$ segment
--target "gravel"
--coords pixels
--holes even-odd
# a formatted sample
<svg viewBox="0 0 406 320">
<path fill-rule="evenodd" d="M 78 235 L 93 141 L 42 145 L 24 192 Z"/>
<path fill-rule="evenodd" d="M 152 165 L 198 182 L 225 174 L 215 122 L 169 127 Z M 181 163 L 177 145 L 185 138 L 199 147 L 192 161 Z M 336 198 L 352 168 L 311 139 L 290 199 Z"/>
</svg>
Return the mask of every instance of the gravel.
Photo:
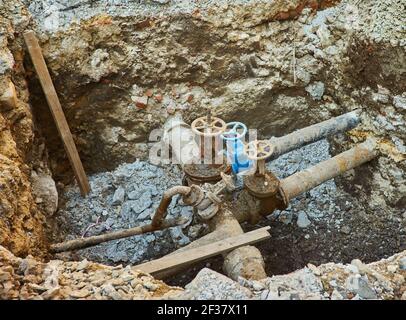
<svg viewBox="0 0 406 320">
<path fill-rule="evenodd" d="M 66 240 L 79 237 L 85 234 L 89 236 L 132 227 L 150 222 L 152 217 L 164 191 L 172 186 L 181 184 L 181 172 L 177 166 L 158 167 L 143 161 L 120 165 L 116 170 L 97 174 L 89 177 L 92 191 L 88 197 L 83 199 L 78 192 L 77 186 L 68 186 L 62 196 L 64 205 L 60 209 L 58 215 L 58 221 Z M 201 235 L 204 229 L 196 226 L 189 231 L 188 226 L 193 217 L 192 208 L 182 205 L 177 197 L 169 207 L 168 213 L 169 217 L 188 217 L 188 222 L 182 227 L 175 227 L 165 230 L 113 241 L 93 247 L 77 251 L 78 257 L 109 264 L 128 263 L 135 264 L 161 256 L 189 243 L 195 238 Z M 325 203 L 334 203 L 335 185 L 333 181 L 328 182 L 312 190 L 304 206 L 300 197 L 292 201 L 291 206 L 285 211 L 272 213 L 285 223 L 292 223 L 292 217 L 297 218 L 297 225 L 301 228 L 308 228 L 311 224 L 311 220 L 323 219 L 328 212 L 323 211 Z M 285 177 L 323 160 L 329 157 L 327 141 L 321 141 L 285 155 L 267 165 L 281 178 Z M 288 222 L 283 218 L 288 215 L 292 216 Z"/>
<path fill-rule="evenodd" d="M 292 219 L 297 221 L 297 225 L 301 228 L 305 228 L 309 226 L 312 220 L 316 221 L 325 219 L 341 211 L 334 201 L 337 194 L 337 188 L 334 180 L 330 180 L 304 194 L 301 195 L 291 201 L 289 207 L 283 211 L 276 211 L 270 215 L 270 219 L 277 219 L 286 224 L 292 223 Z M 303 170 L 320 162 L 330 158 L 329 149 L 329 144 L 326 140 L 322 140 L 286 154 L 267 164 L 268 169 L 275 173 L 281 179 Z"/>
<path fill-rule="evenodd" d="M 119 230 L 149 223 L 152 217 L 164 191 L 172 186 L 181 184 L 181 174 L 177 166 L 162 168 L 141 161 L 137 161 L 130 164 L 123 164 L 113 171 L 101 173 L 89 177 L 92 190 L 88 197 L 84 199 L 78 193 L 77 186 L 70 186 L 66 188 L 63 197 L 63 206 L 59 209 L 58 220 L 62 232 L 66 235 L 65 240 L 80 237 L 87 229 L 86 236 L 99 234 L 115 230 Z M 149 259 L 168 253 L 178 246 L 183 246 L 191 241 L 183 232 L 182 227 L 175 227 L 170 229 L 105 243 L 98 246 L 78 251 L 79 257 L 86 258 L 90 260 L 107 263 L 138 263 L 145 259 Z M 189 217 L 189 223 L 192 218 L 191 208 L 182 206 L 179 202 L 179 198 L 175 197 L 168 209 L 168 216 L 173 217 L 185 216 Z"/>
</svg>

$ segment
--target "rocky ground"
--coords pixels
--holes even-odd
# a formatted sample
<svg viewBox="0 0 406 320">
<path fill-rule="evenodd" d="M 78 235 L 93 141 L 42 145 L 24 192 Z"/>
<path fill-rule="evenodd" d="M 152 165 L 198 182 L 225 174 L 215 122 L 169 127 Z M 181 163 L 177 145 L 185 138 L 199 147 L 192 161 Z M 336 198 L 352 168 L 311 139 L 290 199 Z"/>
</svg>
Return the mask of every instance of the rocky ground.
<svg viewBox="0 0 406 320">
<path fill-rule="evenodd" d="M 134 270 L 129 267 L 125 268 L 121 266 L 111 267 L 83 260 L 79 262 L 65 262 L 54 260 L 47 263 L 42 263 L 29 256 L 23 259 L 16 257 L 5 248 L 0 245 L 0 299 L 33 299 L 38 300 L 61 299 L 94 299 L 103 300 L 162 299 L 169 298 L 177 295 L 183 289 L 168 286 L 161 281 L 153 279 L 150 275 Z"/>
<path fill-rule="evenodd" d="M 379 299 L 399 299 L 406 300 L 406 251 L 400 253 L 388 259 L 365 265 L 358 259 L 346 265 L 330 263 L 316 267 L 311 264 L 302 269 L 286 275 L 272 277 L 259 281 L 249 281 L 242 279 L 238 282 L 207 268 L 202 269 L 193 281 L 184 288 L 170 287 L 146 274 L 134 270 L 130 267 L 110 267 L 83 260 L 79 262 L 65 262 L 58 260 L 53 260 L 47 263 L 40 263 L 30 256 L 23 259 L 16 257 L 0 245 L 0 299 L 34 299 L 38 300 L 57 299 L 98 299 L 102 300 L 141 299 L 196 299 L 203 300 L 224 299 L 311 300 L 330 299 L 334 300 L 351 299 L 356 300 Z"/>
<path fill-rule="evenodd" d="M 362 123 L 357 129 L 285 157 L 272 164 L 274 170 L 284 175 L 342 151 L 372 135 L 378 139 L 382 155 L 367 165 L 356 169 L 295 200 L 287 211 L 276 212 L 260 224 L 271 225 L 272 240 L 258 246 L 266 259 L 268 275 L 281 274 L 302 268 L 310 262 L 316 265 L 329 262 L 348 263 L 357 258 L 367 263 L 401 252 L 406 246 L 406 98 L 404 18 L 406 10 L 404 1 L 344 0 L 340 1 L 266 0 L 228 1 L 112 1 L 0 0 L 0 244 L 22 258 L 30 253 L 39 259 L 47 257 L 47 242 L 80 235 L 95 222 L 101 222 L 88 230 L 88 234 L 134 225 L 147 220 L 159 197 L 159 193 L 179 179 L 178 172 L 151 166 L 145 163 L 150 130 L 160 127 L 175 109 L 180 110 L 188 122 L 210 109 L 227 121 L 238 120 L 258 129 L 261 137 L 279 136 L 301 127 L 356 109 L 362 109 Z M 81 204 L 86 213 L 83 218 L 66 214 L 79 202 L 70 186 L 73 176 L 24 44 L 22 34 L 28 28 L 36 31 L 59 96 L 87 172 L 93 174 L 94 189 L 106 195 L 102 200 L 95 195 Z M 71 258 L 80 259 L 82 254 L 107 263 L 126 263 L 149 257 L 145 250 L 160 254 L 170 249 L 154 236 L 130 242 L 115 242 L 109 251 L 102 245 L 98 249 L 85 251 Z M 404 288 L 395 286 L 404 271 L 389 272 L 378 270 L 398 289 L 386 290 L 358 266 L 358 270 L 349 282 L 374 296 L 365 284 L 372 288 L 378 298 L 400 298 Z M 194 238 L 187 228 L 162 232 L 162 238 L 175 247 Z M 109 180 L 120 172 L 131 172 L 144 183 L 139 199 L 129 199 L 141 189 L 132 185 L 132 176 Z M 334 297 L 366 296 L 338 281 Z M 394 268 L 395 260 L 374 264 L 370 268 Z M 170 209 L 173 215 L 190 214 L 185 207 L 175 206 Z M 319 288 L 319 283 L 314 278 L 309 280 L 312 287 Z M 299 277 L 307 277 L 310 271 L 299 271 Z M 146 176 L 160 172 L 165 178 Z M 8 271 L 11 258 L 2 263 Z M 141 249 L 142 255 L 136 256 L 135 249 Z M 55 216 L 59 201 L 61 210 Z"/>
<path fill-rule="evenodd" d="M 78 237 L 98 234 L 116 230 L 124 229 L 151 222 L 151 218 L 162 197 L 163 192 L 174 185 L 181 185 L 181 173 L 177 166 L 161 168 L 144 161 L 138 161 L 131 164 L 124 164 L 111 172 L 101 173 L 90 177 L 92 192 L 85 200 L 78 194 L 76 186 L 66 188 L 61 201 L 63 203 L 57 217 L 61 229 L 65 236 L 62 240 Z M 78 257 L 100 262 L 112 264 L 116 263 L 133 264 L 169 253 L 179 246 L 183 246 L 189 243 L 190 239 L 182 231 L 180 226 L 162 231 L 109 242 L 95 247 L 82 250 L 76 253 Z M 168 215 L 175 218 L 181 216 L 190 218 L 185 227 L 190 224 L 192 217 L 192 209 L 178 203 L 180 198 L 175 198 L 169 208 Z"/>
<path fill-rule="evenodd" d="M 164 191 L 173 186 L 181 184 L 182 173 L 177 165 L 169 165 L 162 167 L 155 166 L 143 161 L 138 161 L 131 164 L 123 164 L 113 171 L 89 176 L 92 191 L 86 199 L 81 198 L 77 185 L 66 187 L 60 200 L 60 208 L 56 216 L 63 236 L 58 239 L 63 241 L 84 236 L 89 236 L 132 227 L 150 222 Z M 94 261 L 111 264 L 115 263 L 136 264 L 144 260 L 149 260 L 168 253 L 179 247 L 187 244 L 203 234 L 206 229 L 202 224 L 191 224 L 193 217 L 192 208 L 182 205 L 177 197 L 168 208 L 169 217 L 188 217 L 188 222 L 182 227 L 176 227 L 144 236 L 140 236 L 109 242 L 96 247 L 82 250 L 75 253 L 76 258 L 86 258 Z M 294 224 L 298 233 L 303 233 L 300 228 L 308 228 L 313 221 L 323 221 L 338 227 L 341 221 L 335 216 L 339 214 L 340 209 L 335 203 L 337 196 L 337 188 L 332 180 L 310 191 L 309 195 L 300 197 L 292 201 L 290 208 L 282 212 L 276 212 L 270 216 L 268 220 L 275 220 L 284 224 Z M 284 178 L 330 157 L 328 141 L 321 141 L 290 153 L 270 163 L 269 168 L 280 178 Z M 328 208 L 323 208 L 324 204 L 328 204 Z"/>
</svg>

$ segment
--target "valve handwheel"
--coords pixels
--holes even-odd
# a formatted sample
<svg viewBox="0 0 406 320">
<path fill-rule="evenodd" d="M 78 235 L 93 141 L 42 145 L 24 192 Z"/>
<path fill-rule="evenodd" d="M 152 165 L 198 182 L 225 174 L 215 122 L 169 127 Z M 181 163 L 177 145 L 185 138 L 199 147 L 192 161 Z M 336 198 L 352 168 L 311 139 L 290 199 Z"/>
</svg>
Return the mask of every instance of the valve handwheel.
<svg viewBox="0 0 406 320">
<path fill-rule="evenodd" d="M 232 141 L 237 140 L 242 138 L 246 135 L 247 131 L 247 129 L 246 125 L 240 122 L 229 122 L 228 124 L 227 122 L 225 129 L 226 131 L 222 133 L 221 137 L 223 138 L 221 139 L 228 141 Z"/>
<path fill-rule="evenodd" d="M 252 160 L 264 160 L 270 156 L 271 156 L 274 150 L 274 147 L 269 141 L 265 140 L 254 140 L 244 146 L 244 150 L 247 155 L 248 158 Z"/>
<path fill-rule="evenodd" d="M 210 137 L 214 137 L 219 135 L 225 131 L 226 127 L 226 123 L 221 119 L 216 117 L 210 116 L 204 116 L 196 119 L 192 122 L 191 127 L 192 131 L 196 134 L 200 136 Z"/>
</svg>

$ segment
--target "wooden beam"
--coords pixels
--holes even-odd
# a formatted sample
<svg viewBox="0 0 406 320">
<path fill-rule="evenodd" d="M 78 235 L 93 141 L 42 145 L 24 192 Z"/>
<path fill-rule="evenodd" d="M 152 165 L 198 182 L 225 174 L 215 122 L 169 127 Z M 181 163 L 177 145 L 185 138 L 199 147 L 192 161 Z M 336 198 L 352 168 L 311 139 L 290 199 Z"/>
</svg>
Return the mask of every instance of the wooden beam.
<svg viewBox="0 0 406 320">
<path fill-rule="evenodd" d="M 268 231 L 270 228 L 269 226 L 239 235 L 227 238 L 226 239 L 202 246 L 177 253 L 170 254 L 158 259 L 135 266 L 133 268 L 140 271 L 151 274 L 156 277 L 170 269 L 177 268 L 184 266 L 230 251 L 239 247 L 251 244 L 270 238 Z"/>
<path fill-rule="evenodd" d="M 62 141 L 81 191 L 82 196 L 87 195 L 90 191 L 90 186 L 75 144 L 70 130 L 64 114 L 54 86 L 44 59 L 37 37 L 33 31 L 28 31 L 24 33 L 24 38 L 35 69 L 42 87 Z"/>
</svg>

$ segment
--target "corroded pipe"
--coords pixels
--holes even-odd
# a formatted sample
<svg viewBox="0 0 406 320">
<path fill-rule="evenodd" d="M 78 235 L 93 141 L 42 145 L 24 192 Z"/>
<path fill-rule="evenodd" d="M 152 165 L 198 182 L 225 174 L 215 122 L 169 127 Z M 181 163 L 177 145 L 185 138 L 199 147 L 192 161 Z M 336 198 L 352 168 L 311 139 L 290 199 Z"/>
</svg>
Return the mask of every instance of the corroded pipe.
<svg viewBox="0 0 406 320">
<path fill-rule="evenodd" d="M 276 137 L 271 139 L 271 143 L 275 146 L 273 153 L 266 161 L 268 162 L 279 157 L 280 156 L 291 151 L 320 140 L 332 135 L 350 130 L 357 126 L 360 121 L 359 114 L 360 116 L 360 111 L 356 110 L 328 120 L 300 129 L 282 137 Z"/>
<path fill-rule="evenodd" d="M 167 209 L 170 204 L 173 197 L 174 196 L 179 194 L 180 195 L 187 196 L 191 192 L 191 188 L 186 186 L 176 186 L 171 188 L 164 192 L 163 196 L 160 203 L 155 212 L 151 225 L 154 227 L 159 227 L 162 223 L 166 216 Z"/>
<path fill-rule="evenodd" d="M 151 224 L 148 224 L 131 228 L 124 230 L 115 231 L 110 233 L 83 238 L 71 240 L 64 242 L 56 244 L 51 245 L 50 250 L 53 253 L 82 249 L 100 244 L 106 242 L 110 241 L 129 237 L 159 230 L 167 229 L 168 228 L 181 225 L 187 221 L 180 219 L 169 219 L 164 221 L 163 221 L 159 227 L 155 227 Z"/>
<path fill-rule="evenodd" d="M 284 179 L 280 183 L 280 187 L 285 198 L 285 202 L 288 203 L 291 199 L 296 197 L 302 193 L 306 192 L 328 180 L 333 178 L 347 171 L 363 164 L 375 158 L 378 154 L 376 147 L 376 141 L 370 139 L 332 158 L 322 162 L 314 166 L 294 174 Z"/>
<path fill-rule="evenodd" d="M 161 201 L 155 213 L 151 223 L 145 225 L 123 230 L 112 232 L 105 234 L 78 239 L 68 241 L 52 245 L 50 249 L 53 253 L 81 249 L 97 245 L 104 242 L 128 237 L 177 226 L 185 223 L 186 221 L 170 219 L 166 221 L 165 220 L 167 209 L 173 197 L 178 194 L 185 196 L 190 195 L 192 188 L 183 186 L 176 186 L 169 189 L 164 193 Z"/>
<path fill-rule="evenodd" d="M 230 278 L 237 280 L 239 276 L 249 279 L 258 280 L 266 277 L 265 264 L 262 256 L 259 250 L 253 246 L 243 246 L 223 255 L 224 259 L 223 269 Z M 177 253 L 189 250 L 190 249 L 199 247 L 234 236 L 244 233 L 240 225 L 232 213 L 228 209 L 224 209 L 219 212 L 213 218 L 208 221 L 210 228 L 212 232 L 194 241 L 188 245 L 177 250 L 169 254 Z M 183 270 L 190 267 L 190 266 L 180 268 L 166 271 L 154 276 L 160 279 L 166 278 Z"/>
</svg>

